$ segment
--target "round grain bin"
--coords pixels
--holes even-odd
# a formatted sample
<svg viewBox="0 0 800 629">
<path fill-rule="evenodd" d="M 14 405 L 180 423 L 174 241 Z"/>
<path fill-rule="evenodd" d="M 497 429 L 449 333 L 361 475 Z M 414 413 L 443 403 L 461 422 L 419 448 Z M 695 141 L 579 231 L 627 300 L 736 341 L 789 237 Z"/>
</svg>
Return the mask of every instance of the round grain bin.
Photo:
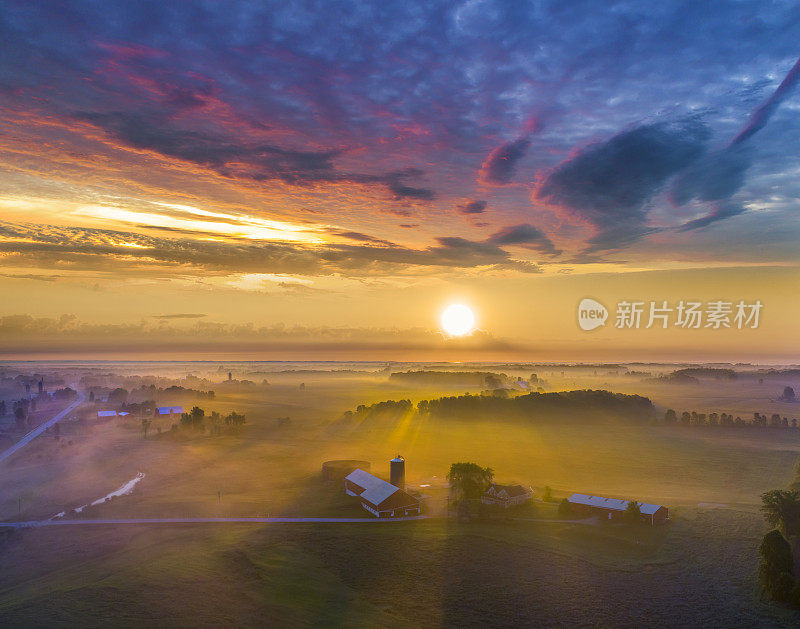
<svg viewBox="0 0 800 629">
<path fill-rule="evenodd" d="M 370 470 L 370 462 L 361 460 L 331 460 L 323 463 L 322 468 L 323 479 L 329 483 L 343 483 L 346 476 L 356 469 L 361 469 L 367 472 Z"/>
</svg>

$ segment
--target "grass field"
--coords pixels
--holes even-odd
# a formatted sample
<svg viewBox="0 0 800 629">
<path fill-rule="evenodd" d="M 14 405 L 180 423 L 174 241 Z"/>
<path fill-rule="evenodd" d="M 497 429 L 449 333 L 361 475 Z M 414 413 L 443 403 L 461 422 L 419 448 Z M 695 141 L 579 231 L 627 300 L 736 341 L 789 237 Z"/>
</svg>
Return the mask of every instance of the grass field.
<svg viewBox="0 0 800 629">
<path fill-rule="evenodd" d="M 276 625 L 287 626 L 621 626 L 794 626 L 796 615 L 760 601 L 754 587 L 755 549 L 763 527 L 757 514 L 749 512 L 685 509 L 668 527 L 633 532 L 624 528 L 526 522 L 458 523 L 440 520 L 380 525 L 187 526 L 181 527 L 133 526 L 120 528 L 80 527 L 10 533 L 0 545 L 2 564 L 16 566 L 13 577 L 7 572 L 0 579 L 0 623 L 6 626 L 58 625 L 129 626 L 156 623 L 162 626 Z"/>
<path fill-rule="evenodd" d="M 397 387 L 376 376 L 317 376 L 271 379 L 271 386 L 224 394 L 201 404 L 208 410 L 245 412 L 248 423 L 241 433 L 215 437 L 200 433 L 156 434 L 145 440 L 135 420 L 63 425 L 60 441 L 45 434 L 5 463 L 0 480 L 0 520 L 41 519 L 90 503 L 144 471 L 146 475 L 130 494 L 67 517 L 308 516 L 360 517 L 366 514 L 337 487 L 324 484 L 319 473 L 324 460 L 350 458 L 371 460 L 373 473 L 388 475 L 388 459 L 400 451 L 407 459 L 407 482 L 424 493 L 428 521 L 372 525 L 310 525 L 74 526 L 0 533 L 0 626 L 113 625 L 207 626 L 225 624 L 300 626 L 503 626 L 514 625 L 643 626 L 796 626 L 797 614 L 761 601 L 756 583 L 757 545 L 767 528 L 758 511 L 760 492 L 789 484 L 800 447 L 800 430 L 669 426 L 623 422 L 515 421 L 493 416 L 480 421 L 436 420 L 416 415 L 362 422 L 342 419 L 343 411 L 384 399 L 420 399 L 464 391 Z M 554 504 L 538 503 L 516 515 L 546 521 L 475 521 L 461 524 L 446 518 L 447 468 L 456 460 L 471 460 L 494 468 L 497 481 L 531 484 L 539 493 L 548 484 L 557 498 L 576 491 L 660 503 L 670 507 L 671 523 L 654 529 L 558 523 Z M 659 408 L 745 413 L 748 409 L 769 412 L 772 401 L 758 395 L 757 384 L 712 383 L 707 389 L 694 384 L 691 396 L 665 384 L 670 396 L 651 395 Z M 620 378 L 614 390 L 645 395 L 644 384 Z M 290 425 L 278 425 L 276 417 L 291 416 Z M 596 386 L 592 376 L 576 385 Z"/>
</svg>

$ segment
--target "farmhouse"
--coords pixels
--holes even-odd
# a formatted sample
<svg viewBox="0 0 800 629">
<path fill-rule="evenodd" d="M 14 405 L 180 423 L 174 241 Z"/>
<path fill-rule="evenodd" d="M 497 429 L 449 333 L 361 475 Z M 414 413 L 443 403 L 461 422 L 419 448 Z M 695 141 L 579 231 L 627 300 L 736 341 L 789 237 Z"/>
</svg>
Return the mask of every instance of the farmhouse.
<svg viewBox="0 0 800 629">
<path fill-rule="evenodd" d="M 499 505 L 506 508 L 524 503 L 530 500 L 533 494 L 533 490 L 529 487 L 525 487 L 521 485 L 501 485 L 493 483 L 483 495 L 481 499 L 482 503 L 490 505 Z"/>
<path fill-rule="evenodd" d="M 399 488 L 361 469 L 356 469 L 345 477 L 345 491 L 347 495 L 358 497 L 364 509 L 373 515 L 380 518 L 395 517 L 415 516 L 420 514 L 420 504 L 418 500 Z"/>
<path fill-rule="evenodd" d="M 568 501 L 576 512 L 594 515 L 606 520 L 618 521 L 622 519 L 630 501 L 619 499 L 607 498 L 576 493 L 569 497 Z M 660 505 L 641 503 L 640 508 L 642 521 L 652 525 L 664 523 L 668 518 L 668 508 Z"/>
</svg>

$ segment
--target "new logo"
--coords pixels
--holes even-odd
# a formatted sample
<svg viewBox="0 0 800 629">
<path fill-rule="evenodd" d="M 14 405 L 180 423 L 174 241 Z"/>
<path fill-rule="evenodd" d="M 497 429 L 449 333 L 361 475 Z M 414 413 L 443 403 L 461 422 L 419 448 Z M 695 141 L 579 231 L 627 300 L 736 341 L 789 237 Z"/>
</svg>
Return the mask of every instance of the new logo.
<svg viewBox="0 0 800 629">
<path fill-rule="evenodd" d="M 579 304 L 578 309 L 578 323 L 582 330 L 589 331 L 593 330 L 605 324 L 608 317 L 608 311 L 604 305 L 591 298 L 583 298 Z"/>
</svg>

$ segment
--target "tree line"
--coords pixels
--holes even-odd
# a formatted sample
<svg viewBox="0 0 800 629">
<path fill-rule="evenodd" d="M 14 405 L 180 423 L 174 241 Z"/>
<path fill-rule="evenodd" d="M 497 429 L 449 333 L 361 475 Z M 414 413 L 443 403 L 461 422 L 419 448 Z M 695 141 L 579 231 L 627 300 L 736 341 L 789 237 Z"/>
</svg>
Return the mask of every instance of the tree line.
<svg viewBox="0 0 800 629">
<path fill-rule="evenodd" d="M 536 392 L 508 397 L 491 394 L 466 394 L 419 401 L 416 406 L 409 400 L 390 400 L 368 405 L 359 405 L 355 410 L 344 413 L 343 418 L 364 420 L 373 418 L 396 419 L 411 411 L 439 418 L 450 418 L 468 421 L 484 419 L 488 417 L 511 418 L 527 420 L 553 416 L 557 416 L 563 420 L 596 418 L 600 416 L 612 416 L 633 421 L 651 420 L 654 414 L 654 405 L 648 397 L 615 393 L 605 390 L 578 390 L 561 392 Z"/>
<path fill-rule="evenodd" d="M 795 418 L 790 420 L 786 417 L 776 413 L 769 416 L 754 411 L 752 419 L 746 420 L 739 416 L 734 417 L 733 414 L 713 412 L 709 414 L 684 411 L 679 416 L 674 409 L 667 409 L 663 418 L 663 423 L 669 425 L 700 426 L 748 426 L 782 428 L 797 428 L 798 424 Z"/>
</svg>

